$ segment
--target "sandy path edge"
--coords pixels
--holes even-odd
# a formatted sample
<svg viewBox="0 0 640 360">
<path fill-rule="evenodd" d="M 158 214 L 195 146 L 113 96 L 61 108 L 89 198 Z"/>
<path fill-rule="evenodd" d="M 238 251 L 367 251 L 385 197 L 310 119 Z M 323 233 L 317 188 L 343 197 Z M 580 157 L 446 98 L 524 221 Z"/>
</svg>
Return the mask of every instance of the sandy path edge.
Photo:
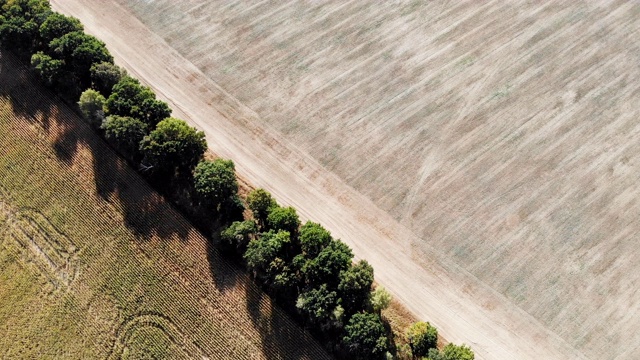
<svg viewBox="0 0 640 360">
<path fill-rule="evenodd" d="M 269 190 L 282 204 L 295 206 L 303 219 L 312 219 L 322 224 L 353 248 L 357 258 L 367 259 L 376 269 L 376 280 L 388 288 L 416 317 L 435 323 L 442 335 L 451 341 L 469 343 L 479 359 L 583 359 L 587 358 L 530 316 L 459 267 L 434 251 L 428 259 L 415 259 L 410 243 L 418 237 L 311 158 L 270 129 L 264 128 L 257 115 L 224 91 L 161 39 L 150 31 L 133 15 L 113 1 L 69 0 L 51 0 L 54 10 L 79 18 L 85 26 L 87 32 L 95 35 L 106 43 L 119 64 L 155 90 L 160 98 L 169 102 L 176 116 L 205 131 L 212 152 L 235 161 L 238 173 L 255 185 Z"/>
</svg>

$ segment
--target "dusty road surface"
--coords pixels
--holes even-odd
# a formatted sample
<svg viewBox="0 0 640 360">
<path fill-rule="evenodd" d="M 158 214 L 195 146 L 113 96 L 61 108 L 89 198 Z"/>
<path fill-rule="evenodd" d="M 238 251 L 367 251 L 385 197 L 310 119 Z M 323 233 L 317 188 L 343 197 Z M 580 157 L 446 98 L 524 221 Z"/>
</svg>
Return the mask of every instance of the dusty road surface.
<svg viewBox="0 0 640 360">
<path fill-rule="evenodd" d="M 345 54 L 336 68 L 317 59 L 333 59 L 314 47 L 305 53 L 290 50 L 305 42 L 306 33 L 288 32 L 280 24 L 291 19 L 304 23 L 306 9 L 260 3 L 243 9 L 233 2 L 219 7 L 210 2 L 51 0 L 56 10 L 81 19 L 87 31 L 105 41 L 118 62 L 147 84 L 172 105 L 175 114 L 205 131 L 212 151 L 235 161 L 239 175 L 272 192 L 281 203 L 295 206 L 303 217 L 322 223 L 376 268 L 376 278 L 418 316 L 435 324 L 449 341 L 469 343 L 480 359 L 584 359 L 607 355 L 628 360 L 639 343 L 631 321 L 638 309 L 635 278 L 619 279 L 632 257 L 593 259 L 617 246 L 632 255 L 630 240 L 590 246 L 584 254 L 573 251 L 581 244 L 544 242 L 544 238 L 574 240 L 576 231 L 603 235 L 619 214 L 600 211 L 573 216 L 572 205 L 606 209 L 609 200 L 631 209 L 616 219 L 626 225 L 638 211 L 632 197 L 590 198 L 588 194 L 571 191 L 590 186 L 607 188 L 608 178 L 584 176 L 598 164 L 623 177 L 616 191 L 623 192 L 629 181 L 629 158 L 619 164 L 610 162 L 622 154 L 611 145 L 608 155 L 599 160 L 599 147 L 573 154 L 595 127 L 585 127 L 579 101 L 585 97 L 608 107 L 627 103 L 639 94 L 631 92 L 621 100 L 609 95 L 635 80 L 612 65 L 610 77 L 585 76 L 557 100 L 542 80 L 572 77 L 549 59 L 565 53 L 562 41 L 575 36 L 575 29 L 565 32 L 563 27 L 580 22 L 587 12 L 537 8 L 524 17 L 494 1 L 475 7 L 469 1 L 445 11 L 431 23 L 444 25 L 435 35 L 440 51 L 405 54 L 401 49 L 374 52 L 367 41 Z M 349 25 L 362 14 L 380 16 L 367 28 L 346 31 L 334 43 L 355 43 L 362 37 L 410 32 L 401 16 L 386 24 L 386 9 L 360 9 L 359 2 L 326 2 L 337 7 L 331 14 L 318 12 L 324 31 Z M 534 50 L 514 64 L 493 58 L 506 49 L 488 41 L 513 32 L 547 15 L 552 25 L 505 44 L 507 50 L 525 44 Z M 615 132 L 599 132 L 595 143 L 628 143 L 639 130 L 627 115 L 620 123 L 599 122 L 600 128 L 613 127 Z M 597 48 L 588 47 L 569 58 L 586 59 L 575 67 L 601 62 L 624 65 L 634 59 L 622 51 L 620 58 L 601 56 Z M 180 14 L 173 4 L 196 5 L 217 7 L 225 17 L 216 22 L 200 6 Z M 209 73 L 207 60 L 218 55 L 216 43 L 229 67 L 220 67 L 219 79 Z M 423 37 L 417 44 L 398 35 L 389 42 L 405 49 L 430 45 Z M 304 70 L 318 63 L 332 78 L 328 82 Z M 600 18 L 613 22 L 633 10 L 629 5 Z M 467 48 L 449 40 L 463 38 L 476 45 L 487 42 L 487 49 Z M 579 31 L 607 38 L 618 33 L 587 27 Z M 141 20 L 145 12 L 159 20 L 152 32 Z M 608 285 L 628 292 L 607 302 Z M 287 81 L 314 89 L 311 93 L 291 91 Z M 200 27 L 171 32 L 174 23 L 196 24 Z M 607 89 L 585 88 L 582 83 L 606 81 Z M 591 289 L 587 280 L 598 275 L 603 289 Z M 618 32 L 627 36 L 637 30 L 627 21 Z M 277 29 L 273 39 L 260 37 L 260 29 Z M 525 200 L 559 199 L 562 206 Z M 400 112 L 380 101 L 391 94 L 388 104 L 403 104 Z M 488 74 L 474 74 L 474 65 L 492 69 Z M 617 232 L 616 239 L 633 239 L 632 232 Z M 147 6 L 164 3 L 166 7 L 153 14 Z M 228 27 L 239 38 L 223 38 Z M 364 64 L 345 69 L 353 58 Z M 551 133 L 560 144 L 545 144 Z M 188 41 L 192 54 L 178 46 Z M 348 14 L 344 21 L 334 24 L 339 14 Z M 418 152 L 420 162 L 411 161 L 412 152 Z M 541 267 L 545 258 L 553 262 L 548 268 Z M 575 145 L 572 149 L 559 146 L 570 141 Z M 167 41 L 156 34 L 165 28 Z M 563 254 L 579 254 L 567 262 Z M 138 13 L 120 3 L 132 3 Z M 383 208 L 403 217 L 392 218 Z M 308 116 L 308 124 L 294 121 Z M 357 169 L 349 179 L 349 165 Z M 341 137 L 330 137 L 344 127 Z M 297 104 L 287 107 L 287 97 Z M 605 291 L 590 299 L 594 291 Z M 566 286 L 569 280 L 580 286 Z"/>
</svg>

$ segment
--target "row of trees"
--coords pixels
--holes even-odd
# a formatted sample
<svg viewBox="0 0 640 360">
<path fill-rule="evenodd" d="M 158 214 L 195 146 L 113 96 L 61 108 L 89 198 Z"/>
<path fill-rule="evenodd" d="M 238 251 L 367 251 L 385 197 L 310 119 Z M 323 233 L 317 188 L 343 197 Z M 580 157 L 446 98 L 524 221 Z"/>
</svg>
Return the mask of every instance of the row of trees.
<svg viewBox="0 0 640 360">
<path fill-rule="evenodd" d="M 85 33 L 79 20 L 52 11 L 47 0 L 0 0 L 0 43 L 29 61 L 45 85 L 54 89 L 66 100 L 77 100 L 82 116 L 148 178 L 176 184 L 173 190 L 185 192 L 196 212 L 215 215 L 217 223 L 229 224 L 220 235 L 222 246 L 240 256 L 257 281 L 284 307 L 293 310 L 300 319 L 343 357 L 367 359 L 389 356 L 392 349 L 392 333 L 380 313 L 390 304 L 391 296 L 383 287 L 373 288 L 374 270 L 365 260 L 354 263 L 352 250 L 317 223 L 307 222 L 302 225 L 294 208 L 279 206 L 271 195 L 263 189 L 253 190 L 245 200 L 252 216 L 243 218 L 244 204 L 238 195 L 238 188 L 233 161 L 223 159 L 207 160 L 203 158 L 207 146 L 204 133 L 171 116 L 170 106 L 156 98 L 154 92 L 116 66 L 104 43 Z M 437 330 L 428 323 L 418 322 L 407 333 L 413 356 L 437 360 L 473 360 L 473 353 L 465 346 L 448 345 L 437 351 Z"/>
<path fill-rule="evenodd" d="M 21 56 L 30 57 L 33 66 L 41 76 L 45 84 L 55 88 L 67 99 L 76 98 L 82 89 L 88 88 L 91 84 L 90 68 L 95 64 L 102 62 L 112 64 L 113 59 L 103 42 L 83 32 L 83 27 L 79 20 L 56 13 L 51 10 L 48 2 L 40 0 L 2 0 L 2 13 L 0 17 L 0 40 L 4 46 L 13 50 Z"/>
<path fill-rule="evenodd" d="M 319 224 L 309 221 L 302 225 L 294 208 L 279 206 L 269 193 L 262 189 L 256 189 L 247 196 L 247 204 L 253 215 L 253 219 L 234 222 L 220 234 L 223 244 L 242 256 L 252 274 L 283 306 L 295 309 L 304 322 L 317 332 L 340 352 L 358 358 L 380 357 L 388 352 L 390 344 L 389 335 L 379 313 L 390 304 L 391 297 L 381 286 L 372 291 L 374 276 L 373 268 L 364 260 L 354 263 L 352 250 L 343 242 L 333 238 L 329 232 Z"/>
<path fill-rule="evenodd" d="M 243 256 L 247 266 L 257 280 L 286 307 L 293 307 L 301 317 L 334 346 L 338 354 L 351 358 L 368 359 L 390 356 L 392 334 L 381 315 L 381 311 L 388 307 L 392 296 L 380 285 L 373 290 L 374 270 L 364 259 L 354 264 L 352 250 L 341 241 L 332 237 L 330 233 L 319 224 L 308 221 L 302 227 L 295 210 L 290 207 L 280 207 L 269 193 L 262 189 L 255 189 L 247 197 L 247 204 L 253 215 L 252 219 L 234 222 L 221 233 L 221 240 L 225 247 Z M 435 360 L 473 360 L 474 354 L 468 347 L 448 344 L 440 352 L 437 348 L 437 329 L 428 323 L 418 321 L 406 332 L 412 356 Z"/>
</svg>

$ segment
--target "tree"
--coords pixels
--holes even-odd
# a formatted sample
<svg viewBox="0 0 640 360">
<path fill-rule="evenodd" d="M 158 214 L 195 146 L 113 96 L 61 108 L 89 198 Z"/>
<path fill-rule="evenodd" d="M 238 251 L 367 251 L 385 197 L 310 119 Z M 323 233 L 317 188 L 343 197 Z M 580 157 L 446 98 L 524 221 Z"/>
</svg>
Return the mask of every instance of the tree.
<svg viewBox="0 0 640 360">
<path fill-rule="evenodd" d="M 258 239 L 251 240 L 244 255 L 245 260 L 249 269 L 253 272 L 256 277 L 265 281 L 268 285 L 272 284 L 276 276 L 282 269 L 283 262 L 281 257 L 285 248 L 290 242 L 290 234 L 286 231 L 280 231 L 278 232 L 271 231 L 261 234 Z"/>
<path fill-rule="evenodd" d="M 130 157 L 134 160 L 139 160 L 139 144 L 148 132 L 147 125 L 135 118 L 113 115 L 107 117 L 100 128 L 104 130 L 106 139 L 112 142 L 126 155 Z"/>
<path fill-rule="evenodd" d="M 202 205 L 219 212 L 223 203 L 238 193 L 238 186 L 234 170 L 234 164 L 231 160 L 217 159 L 213 161 L 205 160 L 200 161 L 194 171 L 194 185 L 196 193 Z"/>
<path fill-rule="evenodd" d="M 59 60 L 54 59 L 48 55 L 41 52 L 37 52 L 31 56 L 31 64 L 38 74 L 46 86 L 50 87 L 54 87 L 58 85 L 62 77 L 63 71 L 63 62 Z"/>
<path fill-rule="evenodd" d="M 39 40 L 39 28 L 51 13 L 50 5 L 47 0 L 15 0 L 3 2 L 0 13 L 0 42 L 4 48 L 27 52 L 30 56 L 38 46 Z"/>
<path fill-rule="evenodd" d="M 88 89 L 81 94 L 78 104 L 80 109 L 83 116 L 92 126 L 96 127 L 100 127 L 104 118 L 104 105 L 106 101 L 104 97 L 100 93 L 92 89 Z"/>
<path fill-rule="evenodd" d="M 271 207 L 267 216 L 266 222 L 269 229 L 280 230 L 285 230 L 289 232 L 295 236 L 298 232 L 298 229 L 300 225 L 300 221 L 295 209 L 292 207 L 281 207 L 277 206 L 275 207 Z"/>
<path fill-rule="evenodd" d="M 221 206 L 220 214 L 220 218 L 223 223 L 228 223 L 236 221 L 240 221 L 244 219 L 244 213 L 245 209 L 244 204 L 238 194 L 234 194 L 230 197 L 226 198 L 223 202 Z"/>
<path fill-rule="evenodd" d="M 106 105 L 108 113 L 118 115 L 138 118 L 152 127 L 170 116 L 171 112 L 167 104 L 156 99 L 155 93 L 147 87 L 141 85 L 139 81 L 129 76 L 124 76 L 113 88 L 111 94 L 108 99 Z"/>
<path fill-rule="evenodd" d="M 389 346 L 388 340 L 385 334 L 385 329 L 379 315 L 370 313 L 358 313 L 352 316 L 345 328 L 345 334 L 342 340 L 343 344 L 351 355 L 358 359 L 363 359 L 382 358 L 386 352 Z"/>
<path fill-rule="evenodd" d="M 206 150 L 207 146 L 204 133 L 195 129 L 182 120 L 172 118 L 168 118 L 158 123 L 156 128 L 149 135 L 145 136 L 140 145 L 140 149 L 144 157 L 143 162 L 153 170 L 151 171 L 157 174 L 171 176 L 188 174 L 196 165 L 203 155 Z"/>
<path fill-rule="evenodd" d="M 353 254 L 350 248 L 340 240 L 333 240 L 314 258 L 307 261 L 302 269 L 307 285 L 311 287 L 326 283 L 332 289 L 336 289 L 340 280 L 340 273 L 348 269 L 351 264 Z"/>
<path fill-rule="evenodd" d="M 308 221 L 300 228 L 300 233 L 299 238 L 302 251 L 307 258 L 315 258 L 320 252 L 323 249 L 332 241 L 332 235 L 323 227 L 320 224 Z"/>
<path fill-rule="evenodd" d="M 254 217 L 258 222 L 259 224 L 264 225 L 266 222 L 267 217 L 271 208 L 277 206 L 276 200 L 272 198 L 271 194 L 262 188 L 258 188 L 250 192 L 247 197 L 247 201 L 248 207 L 252 210 Z"/>
<path fill-rule="evenodd" d="M 167 103 L 159 100 L 155 99 L 155 94 L 153 94 L 153 97 L 149 97 L 144 99 L 135 113 L 134 112 L 135 116 L 143 120 L 147 123 L 151 125 L 155 125 L 160 121 L 170 116 L 171 111 Z"/>
<path fill-rule="evenodd" d="M 117 83 L 113 87 L 112 92 L 107 101 L 106 107 L 109 113 L 112 114 L 124 116 L 132 116 L 137 115 L 138 109 L 145 98 L 156 96 L 150 89 L 142 86 L 138 80 L 129 76 L 125 76 Z"/>
<path fill-rule="evenodd" d="M 83 26 L 79 20 L 73 17 L 69 17 L 53 11 L 46 19 L 39 28 L 39 33 L 43 43 L 48 44 L 53 40 L 71 32 L 81 32 L 84 30 Z"/>
<path fill-rule="evenodd" d="M 235 249 L 239 253 L 244 253 L 250 241 L 254 239 L 257 231 L 256 223 L 252 220 L 247 220 L 245 221 L 235 221 L 221 233 L 221 240 L 226 244 Z"/>
<path fill-rule="evenodd" d="M 333 325 L 341 323 L 343 311 L 339 309 L 336 311 L 340 304 L 340 299 L 335 291 L 330 291 L 324 283 L 318 288 L 312 289 L 301 294 L 298 298 L 296 305 L 300 313 L 304 315 L 309 321 L 321 329 L 326 331 Z"/>
<path fill-rule="evenodd" d="M 375 290 L 371 294 L 371 303 L 373 310 L 377 313 L 379 313 L 390 305 L 391 301 L 391 296 L 385 288 L 381 286 L 377 286 Z"/>
<path fill-rule="evenodd" d="M 438 337 L 437 329 L 428 322 L 415 322 L 409 329 L 407 333 L 407 337 L 409 340 L 413 355 L 418 357 L 427 356 L 429 349 L 436 348 L 437 344 L 437 335 Z"/>
<path fill-rule="evenodd" d="M 445 346 L 440 352 L 436 349 L 430 349 L 428 353 L 427 360 L 474 360 L 475 356 L 472 350 L 468 346 L 464 345 L 457 345 L 450 343 Z"/>
<path fill-rule="evenodd" d="M 111 95 L 113 87 L 122 79 L 127 75 L 126 70 L 114 64 L 107 62 L 93 64 L 90 70 L 90 75 L 93 89 L 94 88 L 106 97 Z M 169 117 L 168 113 L 165 117 Z"/>
<path fill-rule="evenodd" d="M 74 31 L 54 39 L 50 42 L 49 46 L 52 56 L 63 61 L 65 65 L 65 69 L 75 76 L 75 81 L 80 89 L 85 89 L 91 86 L 90 69 L 93 64 L 105 62 L 113 63 L 113 59 L 103 42 L 92 36 L 79 31 Z"/>
<path fill-rule="evenodd" d="M 436 348 L 431 348 L 433 349 L 429 349 L 427 356 L 422 360 L 443 360 L 443 354 Z"/>
<path fill-rule="evenodd" d="M 343 301 L 345 309 L 351 314 L 359 311 L 365 308 L 368 300 L 374 278 L 374 271 L 372 266 L 365 260 L 361 260 L 357 264 L 353 265 L 340 273 L 340 282 L 338 286 L 339 293 Z"/>
<path fill-rule="evenodd" d="M 306 261 L 300 253 L 292 257 L 292 247 L 290 241 L 283 249 L 282 253 L 279 260 L 281 262 L 278 264 L 280 267 L 279 272 L 275 277 L 273 285 L 273 288 L 279 292 L 285 300 L 297 299 L 303 280 L 301 270 Z"/>
</svg>

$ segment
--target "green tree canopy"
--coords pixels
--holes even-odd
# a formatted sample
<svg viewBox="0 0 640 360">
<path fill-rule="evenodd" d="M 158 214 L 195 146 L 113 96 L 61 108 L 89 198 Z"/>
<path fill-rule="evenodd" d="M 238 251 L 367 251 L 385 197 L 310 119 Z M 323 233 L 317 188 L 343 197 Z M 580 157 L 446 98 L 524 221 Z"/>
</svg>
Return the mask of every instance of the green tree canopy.
<svg viewBox="0 0 640 360">
<path fill-rule="evenodd" d="M 300 228 L 300 233 L 299 237 L 300 241 L 301 249 L 307 258 L 313 258 L 317 256 L 323 248 L 324 249 L 332 240 L 332 235 L 323 227 L 320 224 L 308 221 Z"/>
<path fill-rule="evenodd" d="M 353 256 L 352 250 L 340 240 L 332 240 L 316 257 L 307 261 L 302 270 L 305 276 L 307 284 L 312 287 L 321 284 L 327 284 L 332 289 L 336 289 L 340 281 L 340 273 L 346 270 L 350 267 Z"/>
<path fill-rule="evenodd" d="M 172 118 L 168 118 L 156 124 L 158 125 L 149 135 L 145 136 L 140 145 L 140 149 L 144 157 L 144 164 L 150 167 L 153 173 L 172 176 L 177 175 L 184 175 L 191 172 L 203 155 L 206 150 L 207 146 L 204 133 L 195 129 L 182 120 Z"/>
<path fill-rule="evenodd" d="M 104 97 L 98 92 L 92 89 L 88 89 L 81 94 L 78 104 L 80 109 L 83 116 L 89 123 L 95 127 L 100 127 L 104 118 L 104 105 L 106 101 Z"/>
<path fill-rule="evenodd" d="M 283 264 L 282 256 L 285 251 L 285 247 L 290 243 L 290 234 L 286 231 L 270 231 L 260 235 L 257 239 L 251 240 L 244 255 L 245 260 L 249 269 L 254 272 L 255 276 L 264 280 L 267 284 L 271 285 L 278 274 L 282 271 Z"/>
<path fill-rule="evenodd" d="M 31 64 L 47 87 L 58 87 L 63 77 L 63 68 L 64 64 L 61 60 L 53 59 L 52 57 L 41 52 L 37 52 L 31 56 Z"/>
<path fill-rule="evenodd" d="M 200 161 L 194 171 L 194 187 L 200 201 L 206 207 L 219 211 L 223 203 L 237 194 L 238 186 L 234 170 L 235 170 L 234 164 L 231 160 L 217 159 L 213 161 L 205 160 Z"/>
<path fill-rule="evenodd" d="M 260 224 L 265 225 L 267 217 L 271 208 L 277 206 L 276 200 L 272 198 L 271 194 L 262 188 L 258 188 L 250 192 L 247 197 L 247 201 L 248 207 L 252 210 L 254 217 Z"/>
<path fill-rule="evenodd" d="M 407 333 L 407 337 L 409 340 L 413 355 L 418 357 L 427 356 L 429 349 L 436 348 L 437 344 L 437 338 L 438 336 L 437 329 L 428 322 L 415 322 L 409 329 Z"/>
<path fill-rule="evenodd" d="M 147 87 L 141 85 L 139 81 L 129 76 L 124 76 L 113 88 L 106 105 L 108 113 L 117 115 L 134 117 L 139 119 L 153 127 L 161 121 L 169 117 L 171 112 L 167 104 L 156 99 L 156 94 Z"/>
<path fill-rule="evenodd" d="M 50 5 L 47 0 L 14 0 L 0 2 L 1 6 L 0 11 L 0 43 L 3 47 L 16 50 L 27 52 L 31 55 L 37 47 L 39 42 L 39 28 L 51 13 Z"/>
<path fill-rule="evenodd" d="M 298 298 L 296 305 L 300 313 L 304 315 L 310 322 L 324 330 L 329 329 L 332 325 L 341 323 L 342 319 L 335 316 L 342 316 L 343 312 L 339 309 L 337 309 L 340 305 L 340 299 L 335 291 L 330 291 L 324 283 L 319 287 L 302 293 Z"/>
<path fill-rule="evenodd" d="M 371 305 L 374 311 L 378 313 L 385 309 L 390 305 L 392 298 L 390 293 L 383 287 L 378 285 L 375 290 L 371 294 Z"/>
<path fill-rule="evenodd" d="M 257 233 L 257 228 L 256 223 L 252 220 L 246 220 L 244 221 L 236 221 L 221 232 L 221 240 L 227 245 L 235 249 L 239 253 L 244 253 L 250 241 L 255 238 L 255 234 Z"/>
<path fill-rule="evenodd" d="M 349 314 L 359 311 L 365 308 L 371 291 L 371 287 L 374 279 L 374 271 L 372 266 L 366 260 L 362 260 L 340 273 L 340 282 L 338 286 L 339 293 L 343 301 L 343 305 Z"/>
<path fill-rule="evenodd" d="M 440 352 L 436 349 L 430 349 L 428 353 L 427 360 L 474 360 L 475 356 L 471 349 L 465 345 L 457 345 L 450 343 L 445 346 Z"/>
<path fill-rule="evenodd" d="M 82 32 L 84 29 L 82 23 L 76 18 L 66 16 L 56 12 L 52 12 L 41 25 L 39 29 L 40 36 L 44 44 L 48 44 L 55 39 L 72 32 Z"/>
<path fill-rule="evenodd" d="M 49 45 L 52 56 L 63 61 L 67 71 L 74 75 L 77 86 L 81 89 L 85 89 L 91 86 L 90 69 L 93 64 L 105 62 L 113 63 L 113 59 L 106 47 L 104 43 L 96 38 L 81 31 L 74 31 L 66 34 L 51 41 Z"/>
<path fill-rule="evenodd" d="M 127 75 L 126 71 L 117 65 L 108 62 L 94 63 L 90 69 L 90 75 L 93 89 L 94 88 L 106 97 L 111 95 L 113 87 L 122 79 Z M 169 113 L 165 116 L 168 117 Z"/>
<path fill-rule="evenodd" d="M 285 230 L 293 234 L 297 234 L 300 225 L 300 221 L 296 211 L 293 207 L 281 207 L 277 206 L 275 207 L 271 207 L 267 216 L 266 222 L 269 229 L 280 230 Z"/>
<path fill-rule="evenodd" d="M 288 300 L 295 299 L 300 282 L 299 266 L 295 258 L 289 263 L 284 256 L 284 258 L 278 258 L 277 261 L 272 264 L 272 269 L 274 272 L 274 279 L 271 287 L 279 293 L 284 299 Z"/>
<path fill-rule="evenodd" d="M 90 78 L 89 69 L 93 63 L 102 62 L 113 62 L 113 58 L 106 48 L 104 43 L 93 37 L 82 32 L 83 26 L 77 19 L 52 12 L 48 1 L 42 0 L 14 0 L 0 2 L 0 42 L 3 46 L 29 55 L 33 66 L 47 85 L 57 87 L 61 94 L 75 99 L 82 90 L 88 88 L 90 84 Z M 36 50 L 47 50 L 42 52 Z"/>
<path fill-rule="evenodd" d="M 104 131 L 106 138 L 114 143 L 126 155 L 136 160 L 138 160 L 140 142 L 148 132 L 148 128 L 146 124 L 137 119 L 130 117 L 124 117 L 115 115 L 111 115 L 106 118 L 101 127 Z"/>
<path fill-rule="evenodd" d="M 388 349 L 389 343 L 385 333 L 385 329 L 379 315 L 370 313 L 357 313 L 352 316 L 345 328 L 345 334 L 342 340 L 343 344 L 352 356 L 358 359 L 371 359 L 382 358 Z"/>
<path fill-rule="evenodd" d="M 234 194 L 234 195 L 228 198 L 223 202 L 221 206 L 220 217 L 221 221 L 226 224 L 235 221 L 240 221 L 244 219 L 245 206 L 242 200 L 238 194 Z"/>
</svg>

